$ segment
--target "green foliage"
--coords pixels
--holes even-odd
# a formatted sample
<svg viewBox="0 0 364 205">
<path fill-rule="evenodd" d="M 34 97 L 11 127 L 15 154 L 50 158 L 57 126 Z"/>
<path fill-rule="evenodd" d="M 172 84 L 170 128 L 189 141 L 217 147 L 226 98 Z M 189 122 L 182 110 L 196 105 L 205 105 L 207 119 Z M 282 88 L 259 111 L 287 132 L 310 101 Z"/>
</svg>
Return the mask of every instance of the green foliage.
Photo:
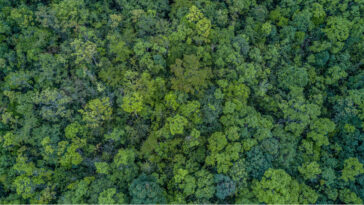
<svg viewBox="0 0 364 205">
<path fill-rule="evenodd" d="M 349 36 L 349 31 L 351 26 L 351 22 L 346 19 L 342 17 L 331 17 L 328 19 L 327 26 L 324 30 L 328 38 L 332 41 L 342 41 L 346 40 Z"/>
<path fill-rule="evenodd" d="M 122 193 L 117 193 L 117 192 L 116 188 L 108 188 L 101 192 L 98 197 L 98 203 L 101 204 L 114 204 L 116 203 L 121 204 L 125 203 L 125 195 Z"/>
<path fill-rule="evenodd" d="M 289 67 L 287 67 L 283 69 L 280 69 L 278 75 L 279 85 L 283 88 L 287 88 L 291 89 L 294 87 L 305 87 L 308 82 L 308 75 L 305 68 Z"/>
<path fill-rule="evenodd" d="M 125 112 L 132 113 L 136 114 L 141 112 L 143 108 L 143 97 L 138 93 L 133 93 L 132 95 L 128 96 L 124 96 L 123 98 L 123 102 L 122 107 Z"/>
<path fill-rule="evenodd" d="M 116 155 L 115 154 L 114 160 L 114 164 L 119 167 L 119 166 L 128 165 L 130 163 L 134 162 L 135 158 L 135 152 L 132 150 L 130 150 L 120 149 Z"/>
<path fill-rule="evenodd" d="M 121 40 L 117 37 L 117 36 L 111 35 L 107 37 L 110 42 L 109 45 L 110 52 L 115 55 L 115 61 L 118 62 L 122 62 L 127 60 L 129 56 L 132 52 L 131 51 L 127 46 L 125 42 Z"/>
<path fill-rule="evenodd" d="M 305 185 L 301 185 L 283 170 L 281 169 L 268 169 L 264 174 L 260 182 L 256 182 L 255 186 L 253 187 L 253 191 L 254 191 L 259 201 L 266 203 L 315 203 L 318 197 L 318 195 L 310 188 Z"/>
<path fill-rule="evenodd" d="M 217 185 L 216 188 L 216 197 L 222 200 L 226 199 L 225 198 L 234 194 L 236 190 L 236 186 L 234 182 L 230 179 L 230 177 L 219 174 L 217 175 L 215 175 L 215 179 L 214 180 Z"/>
<path fill-rule="evenodd" d="M 196 198 L 202 200 L 208 200 L 213 197 L 213 196 L 215 192 L 215 187 L 213 186 L 214 180 L 214 179 L 213 175 L 206 170 L 204 169 L 202 169 L 195 173 L 195 175 L 197 179 L 197 187 L 195 193 Z"/>
<path fill-rule="evenodd" d="M 284 170 L 278 169 L 279 170 L 272 169 L 268 169 L 265 173 L 261 181 L 256 183 L 254 187 L 254 192 L 256 192 L 257 197 L 261 202 L 268 203 L 297 203 L 298 199 L 298 183 L 292 180 L 292 179 Z"/>
<path fill-rule="evenodd" d="M 202 38 L 205 42 L 209 42 L 208 38 L 210 34 L 211 26 L 211 22 L 209 19 L 205 18 L 203 14 L 201 12 L 196 6 L 192 6 L 189 10 L 189 12 L 186 16 L 187 20 L 193 25 L 192 29 L 196 29 L 198 37 L 202 37 Z"/>
<path fill-rule="evenodd" d="M 238 188 L 244 187 L 247 186 L 248 172 L 247 174 L 246 167 L 246 163 L 244 159 L 238 159 L 240 160 L 236 161 L 230 169 L 228 173 L 230 177 L 235 183 Z"/>
<path fill-rule="evenodd" d="M 364 121 L 364 37 L 363 0 L 222 0 L 109 0 L 97 1 L 75 0 L 0 0 L 0 204 L 128 204 L 133 203 L 214 204 L 218 203 L 235 204 L 325 204 L 362 203 L 364 198 L 364 145 L 363 141 Z"/>
<path fill-rule="evenodd" d="M 326 119 L 321 119 L 315 120 L 311 126 L 310 127 L 312 131 L 307 134 L 308 137 L 313 139 L 316 143 L 318 146 L 327 145 L 329 144 L 329 140 L 327 136 L 329 134 L 327 133 L 333 132 L 335 128 L 335 124 L 331 121 L 330 120 L 325 118 Z"/>
<path fill-rule="evenodd" d="M 84 177 L 84 178 L 80 180 L 75 182 L 68 185 L 67 188 L 70 191 L 65 192 L 63 196 L 59 201 L 59 203 L 86 203 L 85 198 L 87 198 L 90 193 L 89 191 L 91 182 L 96 178 L 92 177 Z"/>
<path fill-rule="evenodd" d="M 110 99 L 108 98 L 103 98 L 100 100 L 101 99 L 96 99 L 89 101 L 86 105 L 83 110 L 79 110 L 79 111 L 83 116 L 83 121 L 85 121 L 89 127 L 95 128 L 96 127 L 100 126 L 103 122 L 108 121 L 111 117 L 112 113 L 112 109 L 110 103 Z"/>
<path fill-rule="evenodd" d="M 356 194 L 348 189 L 343 189 L 345 190 L 341 190 L 340 193 L 339 197 L 342 202 L 349 204 L 362 204 L 363 202 L 363 200 L 359 198 Z"/>
<path fill-rule="evenodd" d="M 363 164 L 359 162 L 357 158 L 349 158 L 344 161 L 344 169 L 342 170 L 342 174 L 341 178 L 345 181 L 351 180 L 349 181 L 355 181 L 355 177 L 358 175 L 363 174 L 364 172 Z"/>
<path fill-rule="evenodd" d="M 83 133 L 83 128 L 79 123 L 75 122 L 76 123 L 72 123 L 68 125 L 67 126 L 64 131 L 65 133 L 66 138 L 71 139 L 75 139 L 78 135 L 79 133 Z"/>
<path fill-rule="evenodd" d="M 171 79 L 173 89 L 193 94 L 198 93 L 203 91 L 203 89 L 207 87 L 209 83 L 209 79 L 211 78 L 211 70 L 208 68 L 201 68 L 199 60 L 196 56 L 192 55 L 184 55 L 183 61 L 177 58 L 175 64 L 171 66 L 171 71 L 175 77 Z"/>
<path fill-rule="evenodd" d="M 193 176 L 189 175 L 188 176 L 188 171 L 183 169 L 178 169 L 175 174 L 174 177 L 174 181 L 177 185 L 178 183 L 178 187 L 183 190 L 183 194 L 186 196 L 193 195 L 196 187 L 196 180 Z"/>
<path fill-rule="evenodd" d="M 318 163 L 316 162 L 312 162 L 310 163 L 306 163 L 301 166 L 298 168 L 299 172 L 303 175 L 305 179 L 313 179 L 317 177 L 317 175 L 321 173 L 321 170 Z"/>
<path fill-rule="evenodd" d="M 96 170 L 97 173 L 102 174 L 109 174 L 109 169 L 110 169 L 108 164 L 105 162 L 95 162 Z"/>
<path fill-rule="evenodd" d="M 214 153 L 215 152 L 221 151 L 227 144 L 228 143 L 226 138 L 224 134 L 221 132 L 216 132 L 215 134 L 214 132 L 208 140 L 209 144 L 208 147 L 210 151 Z"/>
<path fill-rule="evenodd" d="M 69 168 L 74 165 L 79 165 L 83 160 L 83 159 L 80 153 L 76 151 L 80 148 L 80 145 L 75 143 L 73 143 L 67 147 L 67 150 L 62 157 L 61 156 L 59 163 L 60 161 L 61 166 Z M 61 147 L 64 147 L 64 145 L 68 146 L 66 141 L 63 141 L 59 143 L 60 148 Z"/>
<path fill-rule="evenodd" d="M 115 193 L 116 193 L 116 189 L 115 188 L 111 188 L 106 190 L 101 193 L 100 194 L 98 199 L 98 203 L 101 204 L 114 204 L 115 202 L 116 201 L 112 198 Z"/>
<path fill-rule="evenodd" d="M 167 202 L 164 196 L 163 191 L 155 181 L 154 177 L 143 175 L 141 175 L 132 182 L 129 188 L 129 191 L 132 198 L 131 203 L 140 204 L 162 203 L 163 203 Z"/>
<path fill-rule="evenodd" d="M 172 118 L 168 118 L 167 121 L 169 122 L 169 126 L 170 132 L 172 135 L 181 134 L 185 133 L 184 132 L 184 128 L 187 124 L 188 123 L 187 119 L 182 116 L 181 116 L 177 114 L 177 115 Z"/>
<path fill-rule="evenodd" d="M 273 166 L 272 165 L 271 163 L 272 161 L 272 156 L 266 154 L 262 152 L 261 148 L 257 147 L 259 146 L 254 146 L 252 149 L 247 152 L 247 161 L 248 165 L 247 168 L 246 168 L 250 176 L 257 179 L 261 178 L 261 177 L 266 171 L 268 169 Z"/>
<path fill-rule="evenodd" d="M 95 57 L 97 53 L 96 49 L 96 45 L 92 42 L 89 41 L 85 42 L 81 41 L 83 40 L 76 39 L 71 43 L 71 47 L 74 49 L 74 53 L 72 55 L 76 57 L 75 62 L 76 64 L 80 64 L 84 62 L 90 64 L 95 63 Z"/>
</svg>

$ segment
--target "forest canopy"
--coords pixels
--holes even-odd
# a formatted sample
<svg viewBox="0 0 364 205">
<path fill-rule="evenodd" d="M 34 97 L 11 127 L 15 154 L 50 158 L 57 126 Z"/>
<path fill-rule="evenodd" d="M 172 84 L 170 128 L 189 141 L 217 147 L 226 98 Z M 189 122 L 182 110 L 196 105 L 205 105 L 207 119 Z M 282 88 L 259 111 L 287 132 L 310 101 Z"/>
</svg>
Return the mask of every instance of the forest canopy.
<svg viewBox="0 0 364 205">
<path fill-rule="evenodd" d="M 313 204 L 360 204 L 364 202 L 364 0 L 101 0 L 0 0 L 0 204 L 83 204 L 172 203 Z"/>
</svg>

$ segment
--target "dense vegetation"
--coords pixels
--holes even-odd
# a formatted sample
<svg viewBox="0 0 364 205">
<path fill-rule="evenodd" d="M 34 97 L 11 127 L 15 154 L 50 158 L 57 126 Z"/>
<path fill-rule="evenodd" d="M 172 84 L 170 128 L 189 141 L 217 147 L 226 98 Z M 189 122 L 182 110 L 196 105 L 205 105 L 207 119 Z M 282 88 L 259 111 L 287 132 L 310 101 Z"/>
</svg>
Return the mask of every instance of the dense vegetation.
<svg viewBox="0 0 364 205">
<path fill-rule="evenodd" d="M 0 0 L 0 203 L 364 203 L 364 0 L 97 0 Z"/>
</svg>

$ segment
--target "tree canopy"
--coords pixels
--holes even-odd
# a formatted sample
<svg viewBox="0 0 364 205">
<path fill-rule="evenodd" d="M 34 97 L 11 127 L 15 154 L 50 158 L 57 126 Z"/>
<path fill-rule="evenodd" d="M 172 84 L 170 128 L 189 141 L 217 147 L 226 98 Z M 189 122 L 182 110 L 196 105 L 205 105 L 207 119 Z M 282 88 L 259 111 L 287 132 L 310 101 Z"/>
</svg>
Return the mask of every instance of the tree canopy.
<svg viewBox="0 0 364 205">
<path fill-rule="evenodd" d="M 126 204 L 130 203 L 167 204 L 362 204 L 364 197 L 364 0 L 141 0 L 0 0 L 0 204 Z"/>
</svg>

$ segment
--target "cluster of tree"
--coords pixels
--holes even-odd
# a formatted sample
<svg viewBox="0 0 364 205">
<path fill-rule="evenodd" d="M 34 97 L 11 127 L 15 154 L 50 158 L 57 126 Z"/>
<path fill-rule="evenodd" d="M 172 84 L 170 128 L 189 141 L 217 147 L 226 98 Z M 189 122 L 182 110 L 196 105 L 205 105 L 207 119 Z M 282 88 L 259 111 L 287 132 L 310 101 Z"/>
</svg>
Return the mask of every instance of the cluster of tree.
<svg viewBox="0 0 364 205">
<path fill-rule="evenodd" d="M 256 203 L 325 203 L 364 203 L 364 0 L 137 0 L 0 0 L 0 203 Z"/>
</svg>

